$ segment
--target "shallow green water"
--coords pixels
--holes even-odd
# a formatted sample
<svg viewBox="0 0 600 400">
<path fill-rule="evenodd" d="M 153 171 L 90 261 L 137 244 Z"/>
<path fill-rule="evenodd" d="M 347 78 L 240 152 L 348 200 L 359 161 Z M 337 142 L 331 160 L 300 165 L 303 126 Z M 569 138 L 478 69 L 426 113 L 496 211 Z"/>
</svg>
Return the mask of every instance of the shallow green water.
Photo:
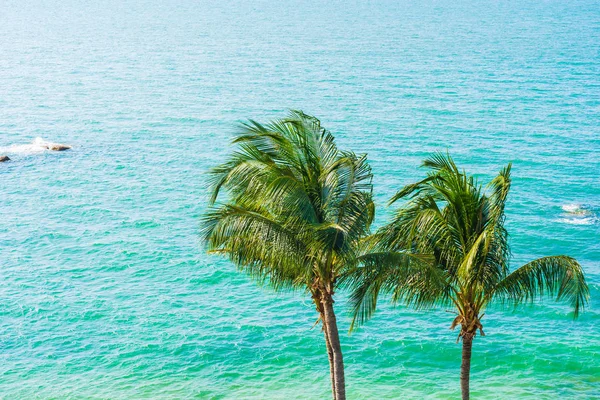
<svg viewBox="0 0 600 400">
<path fill-rule="evenodd" d="M 72 0 L 55 4 L 9 1 L 4 4 L 0 24 L 0 150 L 14 161 L 0 165 L 0 393 L 1 399 L 130 398 L 328 398 L 328 363 L 310 302 L 303 294 L 275 294 L 250 282 L 228 262 L 202 254 L 197 225 L 206 201 L 205 170 L 224 160 L 235 123 L 246 118 L 265 119 L 284 116 L 286 107 L 317 114 L 335 134 L 341 147 L 368 153 L 374 170 L 380 224 L 386 219 L 385 201 L 402 185 L 422 176 L 417 164 L 431 151 L 449 149 L 463 166 L 487 179 L 509 161 L 514 161 L 514 185 L 507 216 L 516 265 L 537 256 L 565 253 L 579 258 L 588 275 L 593 297 L 588 311 L 574 323 L 567 306 L 547 301 L 536 307 L 489 310 L 484 319 L 487 335 L 475 341 L 472 380 L 475 398 L 600 398 L 600 156 L 600 9 L 595 1 L 557 2 L 359 2 L 210 3 L 206 2 L 107 2 L 95 6 Z M 372 321 L 352 336 L 343 335 L 349 398 L 457 398 L 460 349 L 448 328 L 453 317 L 442 309 L 423 314 L 384 305 Z M 62 153 L 36 152 L 34 138 L 73 144 L 74 150 Z M 342 294 L 337 302 L 342 329 L 348 328 L 348 311 Z"/>
</svg>

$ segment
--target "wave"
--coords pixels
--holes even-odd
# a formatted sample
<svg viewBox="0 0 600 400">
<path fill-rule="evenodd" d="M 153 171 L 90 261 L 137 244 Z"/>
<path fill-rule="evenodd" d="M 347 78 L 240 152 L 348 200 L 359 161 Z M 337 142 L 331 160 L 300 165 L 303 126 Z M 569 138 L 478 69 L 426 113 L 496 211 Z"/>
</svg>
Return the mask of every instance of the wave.
<svg viewBox="0 0 600 400">
<path fill-rule="evenodd" d="M 579 215 L 590 215 L 592 212 L 589 208 L 580 204 L 574 203 L 570 204 L 566 204 L 562 206 L 561 205 L 562 210 L 566 212 L 567 213 Z"/>
<path fill-rule="evenodd" d="M 32 143 L 26 144 L 16 144 L 4 147 L 0 147 L 0 153 L 21 154 L 32 154 L 41 153 L 47 151 L 53 147 L 62 146 L 58 143 L 49 142 L 40 137 L 36 137 Z"/>
<path fill-rule="evenodd" d="M 563 218 L 556 220 L 559 222 L 574 225 L 592 225 L 598 223 L 600 220 L 596 217 L 588 217 L 586 218 Z"/>
<path fill-rule="evenodd" d="M 592 225 L 600 222 L 600 219 L 589 206 L 584 205 L 575 203 L 570 204 L 566 204 L 560 207 L 563 211 L 562 218 L 558 219 L 558 221 L 563 223 L 575 225 Z"/>
</svg>

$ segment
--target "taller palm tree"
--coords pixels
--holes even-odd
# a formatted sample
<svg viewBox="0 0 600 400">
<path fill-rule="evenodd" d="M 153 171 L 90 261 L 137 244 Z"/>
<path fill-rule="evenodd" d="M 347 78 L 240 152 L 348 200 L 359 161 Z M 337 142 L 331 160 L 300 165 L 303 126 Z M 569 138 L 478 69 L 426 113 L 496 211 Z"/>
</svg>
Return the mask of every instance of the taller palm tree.
<svg viewBox="0 0 600 400">
<path fill-rule="evenodd" d="M 349 281 L 354 288 L 353 297 L 356 322 L 363 322 L 374 312 L 378 295 L 382 291 L 392 293 L 392 300 L 405 302 L 418 308 L 439 304 L 454 306 L 457 315 L 450 328 L 461 326 L 457 341 L 462 339 L 462 359 L 460 380 L 463 399 L 468 399 L 472 343 L 478 331 L 483 336 L 482 316 L 487 306 L 495 300 L 509 301 L 517 305 L 544 295 L 555 295 L 557 300 L 565 299 L 572 305 L 575 318 L 590 297 L 582 269 L 575 259 L 565 256 L 543 257 L 530 262 L 511 272 L 509 268 L 510 251 L 507 232 L 504 226 L 505 216 L 505 205 L 511 184 L 509 163 L 491 182 L 485 191 L 474 178 L 459 170 L 450 156 L 439 153 L 425 160 L 423 165 L 429 169 L 427 177 L 419 182 L 406 186 L 391 199 L 390 204 L 402 199 L 408 200 L 396 213 L 391 223 L 381 228 L 370 240 L 378 251 L 362 257 L 363 266 L 354 271 Z"/>
<path fill-rule="evenodd" d="M 329 358 L 333 399 L 345 400 L 344 366 L 333 300 L 340 274 L 355 264 L 360 240 L 367 235 L 374 216 L 374 207 L 372 199 L 372 174 L 365 157 L 339 150 L 331 133 L 323 128 L 318 119 L 294 110 L 288 118 L 263 125 L 253 120 L 244 125 L 233 141 L 237 149 L 226 163 L 212 170 L 212 207 L 203 218 L 203 235 L 210 251 L 226 255 L 242 270 L 261 283 L 267 283 L 275 289 L 304 289 L 312 298 L 321 322 Z M 226 202 L 214 205 L 222 190 L 227 192 Z"/>
</svg>

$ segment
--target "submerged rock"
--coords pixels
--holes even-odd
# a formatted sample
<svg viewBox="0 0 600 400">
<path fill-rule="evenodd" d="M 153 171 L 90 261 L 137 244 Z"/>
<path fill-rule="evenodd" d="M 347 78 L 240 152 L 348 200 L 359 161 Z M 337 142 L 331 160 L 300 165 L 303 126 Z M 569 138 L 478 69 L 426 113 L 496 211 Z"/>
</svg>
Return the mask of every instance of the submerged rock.
<svg viewBox="0 0 600 400">
<path fill-rule="evenodd" d="M 7 156 L 0 156 L 0 162 L 3 162 L 10 161 L 10 158 Z"/>
<path fill-rule="evenodd" d="M 54 143 L 50 144 L 48 144 L 47 147 L 49 150 L 56 151 L 63 151 L 69 149 L 71 149 L 71 146 L 62 144 Z"/>
</svg>

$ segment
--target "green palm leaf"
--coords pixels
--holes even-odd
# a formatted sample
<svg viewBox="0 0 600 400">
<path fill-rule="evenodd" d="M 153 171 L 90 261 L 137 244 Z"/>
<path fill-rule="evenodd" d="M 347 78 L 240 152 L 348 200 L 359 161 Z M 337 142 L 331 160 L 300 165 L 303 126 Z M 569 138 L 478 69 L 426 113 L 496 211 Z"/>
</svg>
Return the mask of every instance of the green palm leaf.
<svg viewBox="0 0 600 400">
<path fill-rule="evenodd" d="M 556 296 L 556 300 L 567 300 L 573 308 L 575 319 L 589 300 L 589 289 L 586 283 L 582 268 L 575 259 L 565 256 L 554 256 L 552 257 L 544 257 L 530 262 L 516 270 L 503 279 L 497 286 L 494 294 L 507 297 L 517 305 L 524 301 L 533 301 L 536 297 L 551 296 Z"/>
</svg>

